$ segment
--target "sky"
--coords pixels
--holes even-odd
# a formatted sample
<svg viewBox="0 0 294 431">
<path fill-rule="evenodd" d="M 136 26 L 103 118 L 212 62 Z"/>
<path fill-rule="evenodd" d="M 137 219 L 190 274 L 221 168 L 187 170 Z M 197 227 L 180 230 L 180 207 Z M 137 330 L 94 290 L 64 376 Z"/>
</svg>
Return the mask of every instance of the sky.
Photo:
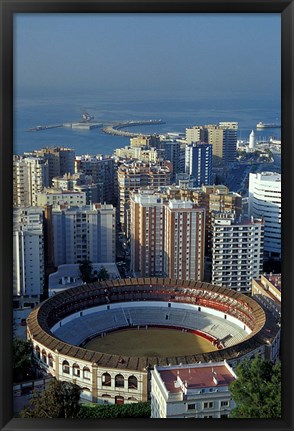
<svg viewBox="0 0 294 431">
<path fill-rule="evenodd" d="M 253 94 L 261 96 L 280 96 L 281 42 L 281 14 L 106 14 L 16 14 L 14 20 L 14 71 L 15 87 L 19 92 L 58 91 L 94 90 L 161 91 L 211 92 Z"/>
</svg>

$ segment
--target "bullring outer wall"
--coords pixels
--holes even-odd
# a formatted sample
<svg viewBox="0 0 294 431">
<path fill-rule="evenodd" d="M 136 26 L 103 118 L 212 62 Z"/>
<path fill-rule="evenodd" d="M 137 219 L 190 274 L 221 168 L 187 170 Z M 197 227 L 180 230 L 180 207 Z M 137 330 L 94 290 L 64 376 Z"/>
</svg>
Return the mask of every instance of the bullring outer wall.
<svg viewBox="0 0 294 431">
<path fill-rule="evenodd" d="M 263 310 L 254 300 L 239 293 L 222 287 L 200 282 L 159 278 L 133 278 L 135 279 L 115 280 L 83 285 L 63 292 L 45 301 L 33 310 L 27 320 L 28 337 L 32 340 L 36 358 L 40 366 L 45 372 L 54 376 L 58 379 L 74 381 L 82 387 L 86 398 L 96 402 L 105 402 L 105 398 L 110 402 L 116 402 L 118 397 L 122 397 L 125 402 L 143 401 L 147 399 L 148 372 L 154 365 L 185 364 L 200 362 L 216 362 L 226 360 L 234 365 L 245 357 L 257 353 L 263 355 L 271 333 L 272 323 Z M 159 357 L 145 358 L 132 356 L 112 355 L 96 352 L 80 347 L 68 344 L 54 336 L 50 330 L 57 322 L 74 313 L 96 306 L 110 303 L 136 301 L 148 301 L 178 302 L 213 308 L 226 314 L 234 317 L 241 321 L 251 329 L 251 333 L 239 344 L 213 352 L 184 356 L 163 358 Z M 111 377 L 110 385 L 106 388 L 103 384 L 103 375 L 108 373 Z M 138 381 L 136 389 L 129 387 L 129 379 Z M 123 376 L 123 386 L 117 386 L 117 375 Z M 64 361 L 69 364 L 70 373 L 64 373 Z M 102 397 L 107 393 L 102 393 L 106 389 L 111 392 L 110 397 Z M 79 375 L 75 375 L 75 371 L 79 371 Z"/>
</svg>

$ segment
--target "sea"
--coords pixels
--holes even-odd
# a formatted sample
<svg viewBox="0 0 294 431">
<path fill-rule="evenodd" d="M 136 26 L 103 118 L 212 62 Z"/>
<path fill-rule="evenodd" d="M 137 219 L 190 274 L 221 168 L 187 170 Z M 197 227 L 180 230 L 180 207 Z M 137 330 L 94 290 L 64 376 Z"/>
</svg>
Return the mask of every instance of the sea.
<svg viewBox="0 0 294 431">
<path fill-rule="evenodd" d="M 60 146 L 73 148 L 77 155 L 87 154 L 92 155 L 102 154 L 111 155 L 116 148 L 120 148 L 129 144 L 129 138 L 104 134 L 100 128 L 82 131 L 63 127 L 33 132 L 28 130 L 39 125 L 50 125 L 81 121 L 83 112 L 86 111 L 94 117 L 94 121 L 105 124 L 112 122 L 136 120 L 156 120 L 160 119 L 165 123 L 158 125 L 138 126 L 124 130 L 145 134 L 185 133 L 185 129 L 194 125 L 216 124 L 221 121 L 235 121 L 239 122 L 238 139 L 247 141 L 252 130 L 254 130 L 257 141 L 264 141 L 271 138 L 280 139 L 282 131 L 278 128 L 272 129 L 256 130 L 256 124 L 261 121 L 265 123 L 281 123 L 281 106 L 279 98 L 259 97 L 253 94 L 227 94 L 201 93 L 185 91 L 129 91 L 94 90 L 87 92 L 80 92 L 76 89 L 71 92 L 50 92 L 17 94 L 14 99 L 14 107 L 13 126 L 14 130 L 13 147 L 14 154 L 20 154 L 49 146 Z"/>
</svg>

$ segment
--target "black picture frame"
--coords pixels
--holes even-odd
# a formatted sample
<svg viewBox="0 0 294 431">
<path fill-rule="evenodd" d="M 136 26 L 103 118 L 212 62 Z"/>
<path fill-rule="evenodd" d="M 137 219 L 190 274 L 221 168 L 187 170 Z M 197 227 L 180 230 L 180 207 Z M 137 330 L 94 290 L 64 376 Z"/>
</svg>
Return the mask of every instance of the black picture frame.
<svg viewBox="0 0 294 431">
<path fill-rule="evenodd" d="M 293 185 L 293 170 L 294 120 L 293 116 L 294 80 L 293 72 L 294 66 L 293 40 L 294 36 L 294 7 L 293 0 L 188 0 L 184 1 L 174 0 L 150 0 L 140 1 L 126 0 L 91 1 L 71 0 L 28 1 L 0 0 L 1 52 L 0 68 L 1 78 L 1 108 L 0 189 L 1 208 L 0 215 L 0 317 L 1 321 L 0 338 L 0 391 L 1 395 L 0 412 L 0 422 L 1 430 L 67 430 L 80 429 L 84 431 L 93 429 L 106 430 L 147 430 L 200 429 L 265 430 L 276 429 L 287 431 L 293 429 L 293 312 L 293 227 L 292 214 L 294 214 Z M 190 420 L 181 421 L 168 419 L 159 422 L 154 419 L 95 420 L 49 419 L 51 420 L 13 418 L 12 405 L 12 191 L 13 118 L 13 13 L 62 13 L 101 13 L 105 12 L 134 13 L 158 12 L 179 13 L 205 12 L 222 13 L 280 13 L 282 24 L 282 196 L 282 267 L 283 289 L 282 314 L 282 341 L 281 345 L 282 367 L 282 419 L 264 420 L 249 420 L 225 419 L 221 420 L 203 419 L 197 422 Z"/>
</svg>

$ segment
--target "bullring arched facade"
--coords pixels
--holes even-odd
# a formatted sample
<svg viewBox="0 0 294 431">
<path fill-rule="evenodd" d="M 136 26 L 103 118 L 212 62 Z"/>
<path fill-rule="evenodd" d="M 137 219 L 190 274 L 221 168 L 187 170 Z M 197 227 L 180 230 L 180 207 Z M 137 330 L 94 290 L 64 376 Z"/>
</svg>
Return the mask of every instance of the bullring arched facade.
<svg viewBox="0 0 294 431">
<path fill-rule="evenodd" d="M 75 382 L 82 390 L 82 398 L 99 403 L 129 403 L 148 400 L 150 370 L 155 365 L 181 364 L 227 360 L 233 367 L 245 358 L 260 355 L 272 360 L 277 353 L 279 341 L 279 331 L 272 319 L 254 300 L 239 293 L 222 287 L 200 282 L 157 278 L 135 278 L 133 279 L 104 281 L 99 283 L 88 284 L 64 291 L 45 301 L 34 309 L 27 320 L 27 329 L 28 337 L 33 343 L 35 359 L 42 370 L 60 380 Z M 221 345 L 219 350 L 201 354 L 165 358 L 161 357 L 148 358 L 132 356 L 114 355 L 96 352 L 83 348 L 81 340 L 75 345 L 64 341 L 56 335 L 59 326 L 94 310 L 115 308 L 118 304 L 136 304 L 140 306 L 150 304 L 159 305 L 159 302 L 168 307 L 192 306 L 196 313 L 201 313 L 204 309 L 228 322 L 234 321 L 244 328 L 244 336 L 241 341 L 228 347 Z"/>
</svg>

